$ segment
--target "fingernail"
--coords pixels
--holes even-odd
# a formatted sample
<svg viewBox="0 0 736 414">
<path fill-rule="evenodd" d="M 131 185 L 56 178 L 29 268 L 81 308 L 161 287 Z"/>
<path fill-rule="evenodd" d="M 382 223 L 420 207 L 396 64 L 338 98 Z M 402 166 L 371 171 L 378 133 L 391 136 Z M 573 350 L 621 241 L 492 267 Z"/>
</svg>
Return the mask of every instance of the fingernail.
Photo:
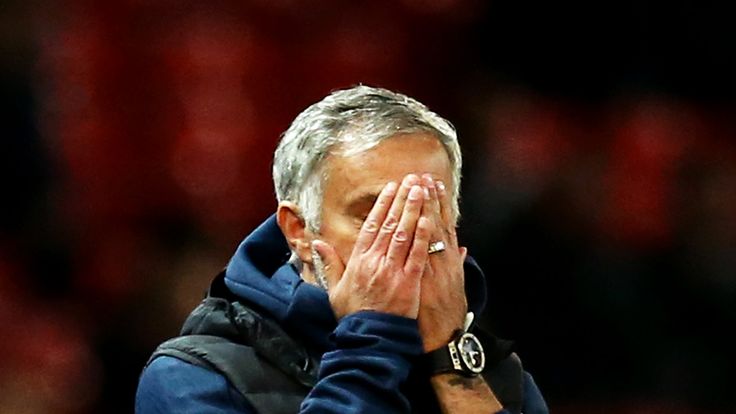
<svg viewBox="0 0 736 414">
<path fill-rule="evenodd" d="M 438 189 L 443 192 L 445 191 L 445 186 L 443 182 L 441 181 L 437 181 L 436 184 Z"/>
<path fill-rule="evenodd" d="M 425 174 L 423 176 L 429 188 L 433 188 L 435 187 L 435 183 L 433 179 L 430 174 Z"/>
<path fill-rule="evenodd" d="M 430 193 L 428 188 L 426 187 L 422 187 L 424 194 L 425 201 L 430 199 Z"/>
<path fill-rule="evenodd" d="M 412 186 L 417 184 L 419 180 L 418 176 L 414 174 L 408 174 L 404 179 L 402 183 L 402 185 L 403 185 L 408 188 Z"/>
<path fill-rule="evenodd" d="M 386 193 L 391 194 L 392 194 L 396 191 L 397 187 L 397 183 L 393 181 L 391 181 L 386 184 L 385 189 Z"/>
<path fill-rule="evenodd" d="M 411 188 L 412 184 L 410 178 L 410 176 L 405 176 L 401 183 L 402 187 L 409 188 Z"/>
<path fill-rule="evenodd" d="M 417 200 L 421 198 L 422 190 L 423 189 L 419 186 L 416 185 L 412 186 L 410 191 L 408 195 L 408 198 L 412 200 Z"/>
</svg>

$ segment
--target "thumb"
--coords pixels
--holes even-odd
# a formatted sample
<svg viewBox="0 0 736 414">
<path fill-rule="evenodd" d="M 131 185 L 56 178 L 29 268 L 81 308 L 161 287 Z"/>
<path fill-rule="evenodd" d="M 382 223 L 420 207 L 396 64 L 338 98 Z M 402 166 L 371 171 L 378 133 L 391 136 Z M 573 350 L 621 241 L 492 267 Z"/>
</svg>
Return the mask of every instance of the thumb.
<svg viewBox="0 0 736 414">
<path fill-rule="evenodd" d="M 314 240 L 311 244 L 312 249 L 313 263 L 316 279 L 325 290 L 329 290 L 335 287 L 340 280 L 345 268 L 344 264 L 333 247 L 329 244 L 320 240 Z"/>
</svg>

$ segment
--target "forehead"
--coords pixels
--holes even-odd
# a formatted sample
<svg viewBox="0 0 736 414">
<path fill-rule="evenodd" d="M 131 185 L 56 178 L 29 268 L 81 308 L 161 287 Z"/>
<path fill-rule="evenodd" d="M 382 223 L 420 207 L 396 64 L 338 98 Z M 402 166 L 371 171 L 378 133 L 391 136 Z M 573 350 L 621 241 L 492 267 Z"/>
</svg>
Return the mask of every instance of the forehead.
<svg viewBox="0 0 736 414">
<path fill-rule="evenodd" d="M 375 147 L 362 153 L 346 157 L 336 156 L 327 159 L 327 178 L 324 189 L 325 202 L 330 198 L 338 198 L 346 200 L 372 193 L 377 194 L 387 182 L 392 181 L 400 182 L 404 176 L 411 173 L 420 174 L 429 173 L 434 178 L 450 185 L 452 174 L 449 158 L 445 149 L 441 142 L 433 135 L 425 133 L 414 133 L 395 136 L 383 141 Z"/>
</svg>

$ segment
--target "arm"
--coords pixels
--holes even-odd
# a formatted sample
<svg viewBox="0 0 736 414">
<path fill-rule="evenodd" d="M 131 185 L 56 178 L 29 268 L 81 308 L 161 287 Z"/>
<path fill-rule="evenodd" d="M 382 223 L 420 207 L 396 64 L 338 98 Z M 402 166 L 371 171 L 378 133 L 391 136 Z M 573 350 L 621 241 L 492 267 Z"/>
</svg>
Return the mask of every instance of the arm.
<svg viewBox="0 0 736 414">
<path fill-rule="evenodd" d="M 417 319 L 420 303 L 420 282 L 427 260 L 431 223 L 427 217 L 420 216 L 424 195 L 416 175 L 408 175 L 399 189 L 394 182 L 385 186 L 360 230 L 351 255 L 344 264 L 334 248 L 323 241 L 315 240 L 310 244 L 325 264 L 323 270 L 313 264 L 315 272 L 323 272 L 332 308 L 339 321 L 338 327 L 332 335 L 337 349 L 323 356 L 319 381 L 302 405 L 302 411 L 333 412 L 410 412 L 410 405 L 399 389 L 408 376 L 412 360 L 423 352 Z"/>
<path fill-rule="evenodd" d="M 467 301 L 465 294 L 463 263 L 467 253 L 467 249 L 458 245 L 455 229 L 456 218 L 452 215 L 451 201 L 442 182 L 434 182 L 430 175 L 423 175 L 421 184 L 429 190 L 430 198 L 425 204 L 423 213 L 433 218 L 434 226 L 433 240 L 443 240 L 447 246 L 447 250 L 430 255 L 429 262 L 422 281 L 421 298 L 422 305 L 419 312 L 419 323 L 424 345 L 424 352 L 430 352 L 445 346 L 455 331 L 462 328 L 467 311 Z M 465 377 L 452 372 L 433 376 L 429 379 L 443 413 L 491 413 L 504 412 L 502 406 L 489 386 L 481 376 Z"/>
<path fill-rule="evenodd" d="M 337 349 L 323 355 L 318 382 L 303 402 L 300 413 L 334 413 L 357 412 L 394 413 L 410 411 L 409 403 L 399 389 L 400 384 L 406 380 L 411 367 L 410 359 L 422 353 L 421 340 L 415 320 L 388 314 L 372 312 L 359 312 L 343 317 L 333 335 Z"/>
<path fill-rule="evenodd" d="M 437 395 L 443 413 L 468 412 L 508 414 L 497 400 L 491 389 L 482 377 L 467 378 L 453 374 L 441 374 L 431 378 L 431 383 Z M 548 414 L 549 410 L 541 393 L 530 374 L 524 371 L 523 376 L 523 403 L 521 411 L 526 414 Z"/>
<path fill-rule="evenodd" d="M 318 382 L 304 400 L 298 412 L 307 413 L 342 413 L 355 411 L 362 412 L 409 412 L 409 403 L 399 391 L 399 385 L 407 378 L 411 365 L 410 360 L 421 354 L 422 347 L 416 320 L 374 312 L 358 312 L 343 318 L 333 333 L 336 349 L 325 354 L 322 359 Z M 253 414 L 257 412 L 239 392 L 219 373 L 186 362 L 173 357 L 164 356 L 154 359 L 141 376 L 136 397 L 136 414 L 167 413 L 192 413 Z"/>
<path fill-rule="evenodd" d="M 470 378 L 457 375 L 457 374 L 448 373 L 433 376 L 430 381 L 435 392 L 441 409 L 443 413 L 503 413 L 503 407 L 497 399 L 490 388 L 480 376 Z"/>
</svg>

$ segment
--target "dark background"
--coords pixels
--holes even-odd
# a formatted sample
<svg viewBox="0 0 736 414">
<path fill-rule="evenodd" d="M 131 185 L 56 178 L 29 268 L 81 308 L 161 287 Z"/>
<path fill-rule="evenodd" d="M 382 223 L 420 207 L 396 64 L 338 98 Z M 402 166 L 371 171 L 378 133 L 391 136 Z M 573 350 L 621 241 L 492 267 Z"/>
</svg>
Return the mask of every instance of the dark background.
<svg viewBox="0 0 736 414">
<path fill-rule="evenodd" d="M 157 343 L 176 334 L 179 325 L 244 235 L 273 211 L 275 205 L 270 175 L 271 156 L 279 136 L 301 109 L 335 89 L 362 83 L 392 88 L 413 95 L 456 124 L 466 158 L 461 237 L 489 276 L 490 309 L 484 322 L 501 336 L 516 339 L 518 350 L 556 413 L 697 413 L 736 412 L 733 384 L 736 310 L 736 116 L 736 26 L 729 8 L 715 2 L 614 1 L 582 3 L 510 1 L 316 1 L 264 0 L 203 2 L 155 1 L 4 1 L 0 7 L 0 189 L 0 329 L 0 413 L 131 413 L 137 375 Z"/>
</svg>

